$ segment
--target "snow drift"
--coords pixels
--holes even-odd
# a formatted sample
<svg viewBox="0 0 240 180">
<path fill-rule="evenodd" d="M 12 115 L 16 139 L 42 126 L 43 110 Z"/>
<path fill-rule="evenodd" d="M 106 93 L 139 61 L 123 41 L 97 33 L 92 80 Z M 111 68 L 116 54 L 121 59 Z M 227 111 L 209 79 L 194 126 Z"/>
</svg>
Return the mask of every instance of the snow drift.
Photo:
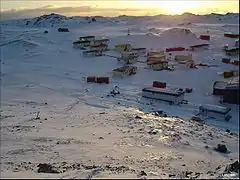
<svg viewBox="0 0 240 180">
<path fill-rule="evenodd" d="M 165 31 L 160 35 L 161 40 L 167 43 L 167 42 L 171 42 L 176 46 L 189 46 L 193 45 L 202 44 L 205 42 L 201 40 L 191 31 L 192 30 L 181 28 L 173 28 Z"/>
</svg>

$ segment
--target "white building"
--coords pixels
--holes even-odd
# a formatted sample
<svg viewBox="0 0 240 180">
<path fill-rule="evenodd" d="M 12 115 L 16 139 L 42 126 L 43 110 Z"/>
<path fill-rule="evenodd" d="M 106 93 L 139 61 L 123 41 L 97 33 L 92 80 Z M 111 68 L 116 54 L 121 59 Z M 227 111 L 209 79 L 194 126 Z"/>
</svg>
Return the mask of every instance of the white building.
<svg viewBox="0 0 240 180">
<path fill-rule="evenodd" d="M 109 45 L 104 44 L 100 44 L 98 45 L 94 45 L 90 46 L 90 50 L 94 50 L 103 51 L 107 50 L 108 46 Z"/>
<path fill-rule="evenodd" d="M 73 43 L 73 47 L 76 48 L 81 48 L 79 49 L 86 47 L 88 47 L 90 45 L 90 41 L 86 40 L 79 40 L 74 42 Z"/>
<path fill-rule="evenodd" d="M 83 51 L 83 56 L 85 57 L 98 56 L 102 56 L 102 51 L 94 50 L 90 50 L 86 51 Z"/>
<path fill-rule="evenodd" d="M 143 88 L 142 91 L 142 95 L 143 97 L 153 99 L 160 100 L 175 104 L 180 104 L 184 99 L 184 91 L 182 91 L 167 89 L 159 88 L 150 87 L 146 88 Z"/>
<path fill-rule="evenodd" d="M 147 63 L 148 67 L 152 69 L 157 71 L 160 70 L 167 69 L 168 67 L 168 61 L 150 61 L 148 62 Z"/>
<path fill-rule="evenodd" d="M 190 50 L 193 51 L 203 51 L 209 49 L 209 44 L 200 44 L 198 45 L 190 46 Z"/>
<path fill-rule="evenodd" d="M 87 40 L 88 41 L 93 41 L 95 38 L 95 36 L 82 36 L 84 37 L 79 37 L 79 40 L 83 41 L 81 40 L 85 41 Z"/>
<path fill-rule="evenodd" d="M 218 120 L 224 120 L 229 121 L 231 119 L 231 115 L 229 113 L 231 109 L 232 108 L 222 107 L 224 106 L 211 105 L 205 104 L 207 105 L 203 105 L 199 107 L 199 115 L 204 119 L 208 118 L 212 118 Z"/>
</svg>

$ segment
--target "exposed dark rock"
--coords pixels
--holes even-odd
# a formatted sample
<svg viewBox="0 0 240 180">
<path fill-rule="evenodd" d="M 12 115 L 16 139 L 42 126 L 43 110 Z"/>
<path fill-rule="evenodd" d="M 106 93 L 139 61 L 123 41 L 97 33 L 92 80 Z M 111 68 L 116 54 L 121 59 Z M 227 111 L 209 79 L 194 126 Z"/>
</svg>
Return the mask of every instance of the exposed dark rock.
<svg viewBox="0 0 240 180">
<path fill-rule="evenodd" d="M 103 137 L 99 137 L 99 139 L 105 139 Z"/>
<path fill-rule="evenodd" d="M 184 175 L 185 173 L 185 177 L 187 177 L 193 173 L 194 172 L 189 171 L 185 171 Z"/>
<path fill-rule="evenodd" d="M 169 177 L 175 177 L 177 175 L 173 174 L 169 174 Z"/>
<path fill-rule="evenodd" d="M 155 135 L 159 132 L 155 129 L 152 130 L 148 133 L 151 135 Z"/>
<path fill-rule="evenodd" d="M 48 33 L 48 31 L 44 31 L 44 33 Z"/>
<path fill-rule="evenodd" d="M 238 173 L 240 169 L 240 165 L 238 161 L 235 161 L 234 163 L 227 165 L 224 172 L 228 173 L 233 172 L 234 172 Z"/>
<path fill-rule="evenodd" d="M 139 116 L 135 116 L 136 119 L 141 119 L 143 118 Z"/>
<path fill-rule="evenodd" d="M 69 29 L 67 28 L 58 28 L 58 32 L 69 32 Z"/>
<path fill-rule="evenodd" d="M 230 133 L 230 130 L 228 129 L 225 130 L 227 131 L 225 132 Z"/>
<path fill-rule="evenodd" d="M 227 152 L 227 148 L 226 145 L 222 144 L 217 144 L 219 145 L 215 148 L 214 149 L 214 150 L 222 153 L 226 153 Z"/>
<path fill-rule="evenodd" d="M 141 172 L 137 175 L 140 177 L 143 176 L 147 176 L 147 173 L 144 171 L 139 171 Z"/>
<path fill-rule="evenodd" d="M 90 170 L 94 169 L 99 168 L 98 166 L 94 165 L 90 166 L 92 165 L 87 166 L 89 165 L 81 165 L 83 166 L 85 170 Z"/>
<path fill-rule="evenodd" d="M 49 164 L 43 163 L 42 165 L 41 163 L 36 167 L 38 167 L 38 171 L 36 172 L 41 173 L 60 173 L 56 170 L 55 170 L 53 166 Z"/>
</svg>

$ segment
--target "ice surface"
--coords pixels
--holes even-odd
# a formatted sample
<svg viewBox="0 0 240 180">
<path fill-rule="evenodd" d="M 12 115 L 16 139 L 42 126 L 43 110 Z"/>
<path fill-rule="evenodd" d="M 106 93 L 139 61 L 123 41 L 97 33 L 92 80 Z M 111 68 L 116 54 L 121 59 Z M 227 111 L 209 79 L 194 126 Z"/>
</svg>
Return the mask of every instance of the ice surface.
<svg viewBox="0 0 240 180">
<path fill-rule="evenodd" d="M 69 18 L 56 15 L 41 17 L 35 25 L 37 18 L 24 20 L 1 22 L 1 93 L 1 178 L 24 178 L 109 178 L 114 177 L 137 178 L 140 171 L 145 171 L 148 178 L 167 178 L 172 175 L 177 178 L 187 178 L 182 176 L 184 171 L 201 172 L 199 178 L 217 178 L 222 171 L 215 170 L 219 165 L 223 167 L 239 157 L 239 107 L 235 105 L 223 104 L 231 109 L 232 119 L 228 122 L 213 120 L 207 120 L 205 124 L 189 121 L 201 104 L 223 105 L 219 102 L 220 98 L 212 95 L 213 82 L 224 79 L 218 73 L 227 70 L 238 70 L 238 66 L 222 63 L 221 60 L 225 55 L 221 48 L 221 44 L 229 44 L 235 40 L 223 37 L 225 31 L 238 32 L 238 26 L 230 25 L 238 22 L 237 16 L 230 14 L 223 16 L 223 24 L 219 24 L 218 15 L 195 16 L 190 14 L 186 14 L 177 20 L 167 20 L 171 17 L 122 17 L 110 18 L 98 17 L 96 23 L 90 23 L 83 17 L 77 17 Z M 201 52 L 193 52 L 194 61 L 216 66 L 191 69 L 176 64 L 176 71 L 154 71 L 146 68 L 146 57 L 140 57 L 138 63 L 133 65 L 138 67 L 137 75 L 121 78 L 112 77 L 112 70 L 121 66 L 114 57 L 107 56 L 87 58 L 82 56 L 82 50 L 72 48 L 72 42 L 77 40 L 81 36 L 94 35 L 99 38 L 106 37 L 110 39 L 110 49 L 117 44 L 130 42 L 134 48 L 160 49 L 176 46 L 188 46 L 201 34 L 205 33 L 207 28 L 211 37 L 210 43 L 211 49 Z M 146 100 L 139 94 L 143 88 L 151 86 L 153 81 L 159 81 L 166 82 L 168 88 L 193 88 L 193 93 L 186 94 L 185 98 L 190 104 L 178 106 L 170 106 L 161 102 Z M 170 31 L 181 21 L 194 21 L 194 24 L 181 28 L 191 30 L 190 36 L 177 35 L 175 42 Z M 63 173 L 57 174 L 47 174 L 37 173 L 37 167 L 38 163 L 50 163 Z M 86 76 L 110 76 L 110 84 L 88 84 L 85 80 Z M 224 154 L 216 152 L 212 149 L 219 143 L 225 143 L 230 153 Z M 154 110 L 164 110 L 169 117 L 157 117 L 143 114 Z M 107 96 L 116 84 L 119 88 L 120 94 L 114 97 Z M 56 30 L 58 26 L 69 27 L 70 33 L 60 33 Z M 147 35 L 152 27 L 157 29 L 159 34 Z M 127 29 L 130 29 L 131 36 L 126 36 Z M 226 129 L 232 130 L 233 134 L 225 133 Z M 108 54 L 120 55 L 109 50 Z M 40 111 L 40 119 L 35 118 Z M 174 33 L 183 31 L 174 29 Z M 43 34 L 45 30 L 49 30 L 47 34 Z"/>
</svg>

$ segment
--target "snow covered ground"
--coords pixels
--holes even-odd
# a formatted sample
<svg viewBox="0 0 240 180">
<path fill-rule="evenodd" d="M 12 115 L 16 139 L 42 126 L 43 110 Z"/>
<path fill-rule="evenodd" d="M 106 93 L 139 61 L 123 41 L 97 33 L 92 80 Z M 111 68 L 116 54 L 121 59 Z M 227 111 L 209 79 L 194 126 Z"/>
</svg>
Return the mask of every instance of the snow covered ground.
<svg viewBox="0 0 240 180">
<path fill-rule="evenodd" d="M 239 106 L 224 104 L 232 108 L 231 113 L 233 117 L 228 123 L 216 120 L 207 120 L 204 124 L 189 120 L 198 109 L 201 104 L 211 104 L 220 105 L 219 98 L 212 95 L 212 88 L 214 81 L 224 79 L 219 73 L 228 70 L 237 70 L 238 66 L 225 64 L 220 61 L 225 55 L 222 49 L 222 45 L 235 43 L 233 39 L 223 37 L 224 32 L 239 32 L 238 25 L 214 24 L 192 24 L 184 26 L 154 24 L 149 21 L 140 24 L 138 19 L 131 24 L 126 20 L 119 19 L 117 24 L 109 23 L 89 23 L 78 24 L 70 28 L 70 33 L 59 33 L 55 27 L 42 28 L 38 27 L 20 26 L 13 23 L 2 25 L 1 40 L 1 151 L 1 177 L 48 178 L 138 178 L 143 170 L 149 178 L 191 178 L 219 178 L 226 165 L 238 159 L 239 155 Z M 72 48 L 72 42 L 76 40 L 81 36 L 92 35 L 99 37 L 106 37 L 110 39 L 110 48 L 117 44 L 130 42 L 134 47 L 144 47 L 148 49 L 159 49 L 181 45 L 186 47 L 195 43 L 204 41 L 196 39 L 200 34 L 206 34 L 208 29 L 210 37 L 210 50 L 193 53 L 193 59 L 199 63 L 205 63 L 218 66 L 189 69 L 180 65 L 176 67 L 175 71 L 154 71 L 145 68 L 146 64 L 140 62 L 136 64 L 138 71 L 136 75 L 122 78 L 112 78 L 112 69 L 122 67 L 115 58 L 106 56 L 82 58 L 81 50 Z M 192 93 L 185 95 L 191 105 L 171 106 L 163 103 L 150 101 L 141 97 L 140 93 L 142 88 L 150 86 L 154 80 L 167 82 L 167 86 L 184 88 L 189 87 L 194 89 Z M 167 29 L 176 28 L 188 28 L 197 36 L 168 36 Z M 87 84 L 85 76 L 111 76 L 110 84 Z M 62 173 L 37 173 L 38 163 L 49 163 Z M 147 116 L 143 113 L 153 110 L 162 110 L 168 113 L 168 117 Z M 228 151 L 225 155 L 212 150 L 218 144 L 226 144 Z M 121 94 L 114 97 L 107 96 L 115 85 L 119 86 Z M 131 35 L 126 37 L 127 29 L 130 29 Z M 226 128 L 234 133 L 225 133 Z M 42 33 L 48 29 L 48 34 Z M 40 119 L 36 118 L 38 111 Z M 140 60 L 147 60 L 142 56 Z M 239 56 L 233 59 L 239 60 Z"/>
</svg>

